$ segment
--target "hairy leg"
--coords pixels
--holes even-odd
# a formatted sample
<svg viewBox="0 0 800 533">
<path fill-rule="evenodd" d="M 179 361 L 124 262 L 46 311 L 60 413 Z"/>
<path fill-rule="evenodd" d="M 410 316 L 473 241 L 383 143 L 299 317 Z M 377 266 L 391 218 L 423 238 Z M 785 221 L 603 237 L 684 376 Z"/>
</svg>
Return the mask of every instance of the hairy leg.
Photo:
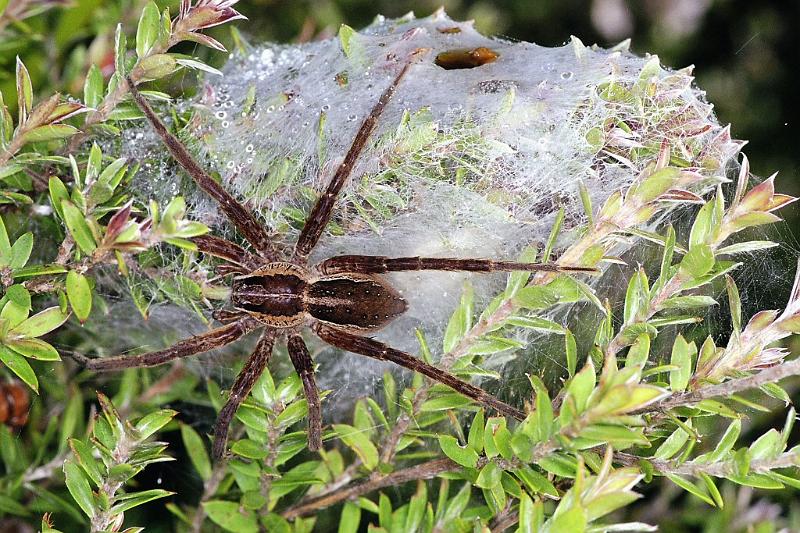
<svg viewBox="0 0 800 533">
<path fill-rule="evenodd" d="M 338 328 L 329 326 L 320 322 L 316 322 L 313 327 L 316 334 L 324 341 L 336 347 L 358 354 L 384 361 L 390 361 L 410 370 L 420 373 L 433 380 L 443 384 L 489 408 L 494 409 L 503 414 L 521 420 L 525 419 L 525 413 L 505 403 L 479 388 L 464 381 L 447 372 L 430 365 L 408 353 L 394 349 L 379 341 L 347 332 Z"/>
<path fill-rule="evenodd" d="M 304 391 L 308 406 L 308 448 L 312 451 L 316 451 L 322 448 L 321 412 L 320 397 L 314 374 L 313 363 L 305 343 L 299 334 L 292 334 L 288 340 L 288 352 L 295 369 L 303 382 Z"/>
<path fill-rule="evenodd" d="M 252 269 L 258 267 L 260 261 L 254 256 L 246 251 L 238 245 L 225 239 L 211 235 L 203 235 L 191 239 L 200 252 L 220 258 L 231 263 Z"/>
<path fill-rule="evenodd" d="M 319 198 L 314 206 L 298 239 L 294 254 L 296 260 L 304 261 L 315 246 L 328 223 L 331 217 L 332 210 L 339 194 L 346 183 L 358 158 L 375 128 L 378 120 L 401 80 L 408 70 L 416 56 L 416 52 L 408 59 L 387 89 L 383 93 L 359 129 L 348 152 L 329 183 L 323 195 Z"/>
<path fill-rule="evenodd" d="M 275 330 L 267 329 L 262 335 L 253 353 L 244 365 L 242 370 L 237 377 L 232 387 L 228 400 L 221 410 L 215 423 L 212 456 L 216 461 L 224 454 L 230 422 L 241 404 L 249 394 L 252 388 L 265 369 L 271 356 L 276 335 Z"/>
<path fill-rule="evenodd" d="M 163 350 L 155 351 L 137 355 L 124 355 L 100 358 L 89 358 L 80 354 L 73 354 L 72 357 L 85 367 L 95 371 L 115 371 L 129 368 L 148 367 L 160 365 L 175 359 L 182 358 L 206 352 L 230 344 L 257 327 L 258 323 L 249 317 L 243 317 L 238 320 L 212 330 L 181 341 Z"/>
<path fill-rule="evenodd" d="M 265 230 L 250 211 L 243 206 L 202 169 L 185 147 L 166 127 L 140 93 L 131 79 L 126 77 L 127 84 L 136 103 L 145 115 L 155 131 L 161 138 L 176 161 L 186 170 L 201 189 L 217 201 L 221 209 L 229 220 L 254 247 L 263 256 L 271 260 L 275 258 L 275 251 Z"/>
<path fill-rule="evenodd" d="M 561 265 L 550 263 L 529 263 L 506 261 L 498 261 L 487 259 L 477 259 L 409 257 L 391 258 L 383 256 L 342 255 L 325 260 L 316 267 L 323 274 L 328 275 L 345 272 L 350 273 L 378 274 L 388 272 L 429 270 L 485 272 L 507 271 L 593 273 L 598 273 L 597 269 L 588 267 Z"/>
</svg>

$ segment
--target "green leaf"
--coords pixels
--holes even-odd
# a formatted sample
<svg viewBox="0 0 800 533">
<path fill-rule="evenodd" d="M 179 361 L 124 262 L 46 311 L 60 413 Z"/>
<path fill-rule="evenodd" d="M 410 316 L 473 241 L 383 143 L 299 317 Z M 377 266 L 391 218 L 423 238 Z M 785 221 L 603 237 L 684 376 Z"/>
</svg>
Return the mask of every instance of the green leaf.
<svg viewBox="0 0 800 533">
<path fill-rule="evenodd" d="M 341 47 L 343 52 L 344 52 L 345 56 L 349 57 L 351 52 L 351 40 L 357 33 L 353 28 L 347 25 L 342 24 L 339 31 L 338 35 Z"/>
<path fill-rule="evenodd" d="M 361 509 L 355 504 L 351 502 L 346 502 L 342 509 L 338 529 L 338 533 L 357 533 L 361 517 Z"/>
<path fill-rule="evenodd" d="M 710 463 L 715 463 L 727 459 L 740 434 L 742 426 L 740 419 L 736 419 L 731 422 L 714 450 L 697 458 L 697 462 Z"/>
<path fill-rule="evenodd" d="M 80 467 L 70 460 L 64 462 L 63 470 L 65 475 L 67 488 L 75 501 L 87 516 L 91 518 L 95 516 L 95 504 L 90 485 Z"/>
<path fill-rule="evenodd" d="M 136 48 L 137 56 L 141 59 L 147 54 L 158 39 L 160 18 L 160 14 L 158 6 L 153 2 L 149 2 L 144 8 L 140 17 L 136 37 Z"/>
<path fill-rule="evenodd" d="M 679 334 L 673 345 L 670 364 L 675 366 L 676 368 L 670 372 L 669 380 L 671 390 L 676 391 L 684 391 L 688 384 L 692 371 L 692 358 L 697 352 L 696 346 L 692 343 L 687 343 L 683 336 Z"/>
<path fill-rule="evenodd" d="M 81 250 L 86 254 L 91 254 L 97 247 L 96 243 L 82 211 L 70 201 L 64 201 L 61 205 L 65 223 L 70 233 Z"/>
<path fill-rule="evenodd" d="M 377 449 L 366 434 L 349 425 L 341 424 L 334 424 L 333 429 L 338 434 L 342 441 L 358 455 L 365 467 L 369 470 L 373 470 L 378 466 L 379 460 L 379 454 Z"/>
<path fill-rule="evenodd" d="M 467 286 L 465 288 L 458 307 L 449 320 L 443 339 L 443 349 L 446 354 L 454 349 L 472 325 L 473 307 L 473 291 L 471 287 Z"/>
<path fill-rule="evenodd" d="M 25 267 L 14 272 L 13 275 L 14 279 L 19 279 L 54 274 L 59 274 L 67 272 L 67 269 L 62 265 L 56 264 L 44 265 L 33 265 Z"/>
<path fill-rule="evenodd" d="M 236 454 L 251 460 L 262 460 L 269 454 L 269 450 L 267 447 L 260 443 L 250 439 L 242 439 L 235 442 L 231 447 L 231 451 Z"/>
<path fill-rule="evenodd" d="M 162 409 L 143 416 L 134 426 L 139 434 L 139 439 L 143 440 L 154 434 L 173 419 L 177 413 L 177 411 L 170 409 Z"/>
<path fill-rule="evenodd" d="M 684 445 L 688 439 L 689 435 L 682 427 L 678 427 L 671 435 L 664 440 L 654 453 L 653 457 L 657 459 L 667 460 L 670 459 L 677 454 Z M 690 425 L 691 420 L 687 421 L 687 425 Z"/>
<path fill-rule="evenodd" d="M 454 437 L 447 435 L 440 435 L 438 438 L 440 447 L 445 455 L 459 465 L 470 468 L 476 468 L 478 460 L 478 454 L 475 449 L 469 446 L 460 446 Z"/>
<path fill-rule="evenodd" d="M 26 339 L 20 339 L 12 341 L 7 341 L 7 345 L 16 352 L 26 357 L 38 360 L 49 361 L 57 361 L 61 360 L 58 352 L 53 346 L 46 342 L 35 338 L 28 338 Z"/>
<path fill-rule="evenodd" d="M 565 352 L 568 372 L 570 377 L 574 376 L 577 368 L 577 345 L 576 340 L 571 331 L 567 330 L 565 332 Z"/>
<path fill-rule="evenodd" d="M 15 327 L 11 331 L 12 334 L 27 337 L 39 337 L 54 330 L 62 325 L 69 317 L 69 313 L 63 313 L 57 305 L 44 310 L 30 317 Z"/>
<path fill-rule="evenodd" d="M 69 194 L 67 189 L 62 180 L 55 176 L 51 176 L 48 183 L 50 196 L 50 201 L 53 208 L 61 219 L 63 220 L 62 202 L 69 199 Z"/>
<path fill-rule="evenodd" d="M 0 217 L 0 258 L 4 258 L 3 264 L 8 265 L 10 261 L 11 246 L 6 228 L 2 217 Z"/>
<path fill-rule="evenodd" d="M 101 72 L 97 65 L 92 64 L 89 69 L 84 85 L 84 102 L 86 106 L 95 109 L 102 103 L 104 86 L 103 77 Z"/>
<path fill-rule="evenodd" d="M 33 93 L 30 75 L 27 68 L 17 55 L 16 62 L 16 83 L 18 99 L 18 110 L 20 114 L 19 123 L 22 124 L 26 121 L 32 108 L 33 98 Z"/>
<path fill-rule="evenodd" d="M 573 507 L 563 512 L 556 514 L 551 520 L 549 526 L 548 533 L 582 533 L 586 531 L 587 523 L 586 511 L 578 504 Z"/>
<path fill-rule="evenodd" d="M 32 513 L 27 507 L 21 504 L 11 497 L 0 493 L 0 512 L 7 513 L 19 516 L 28 516 Z M 17 531 L 16 526 L 11 525 L 9 531 Z M 9 520 L 5 522 L 14 524 Z"/>
<path fill-rule="evenodd" d="M 98 466 L 98 462 L 93 456 L 93 449 L 88 445 L 82 441 L 77 439 L 69 439 L 69 446 L 75 456 L 75 458 L 86 474 L 98 488 L 103 482 L 103 477 Z"/>
<path fill-rule="evenodd" d="M 208 481 L 212 474 L 212 469 L 210 460 L 203 440 L 199 434 L 190 426 L 186 424 L 180 424 L 181 435 L 184 446 L 195 469 L 204 481 Z"/>
<path fill-rule="evenodd" d="M 690 481 L 680 476 L 673 474 L 665 474 L 666 477 L 675 484 L 712 506 L 716 506 L 714 501 L 703 488 L 701 488 Z"/>
<path fill-rule="evenodd" d="M 590 358 L 587 358 L 586 363 L 580 372 L 573 377 L 567 386 L 567 392 L 573 399 L 575 403 L 575 407 L 578 414 L 582 413 L 587 407 L 587 401 L 595 387 L 596 381 L 596 375 L 594 365 Z"/>
<path fill-rule="evenodd" d="M 14 270 L 24 267 L 30 257 L 34 242 L 34 238 L 32 233 L 28 232 L 20 236 L 11 248 L 10 253 L 10 258 L 9 267 Z"/>
<path fill-rule="evenodd" d="M 74 271 L 70 271 L 66 277 L 66 292 L 71 307 L 76 316 L 82 324 L 88 319 L 92 306 L 92 291 L 88 280 L 85 276 Z"/>
<path fill-rule="evenodd" d="M 257 533 L 259 529 L 257 520 L 254 514 L 250 511 L 246 511 L 240 510 L 239 504 L 235 502 L 216 500 L 212 500 L 202 504 L 205 511 L 209 518 L 215 523 L 227 531 L 238 533 Z"/>
<path fill-rule="evenodd" d="M 203 62 L 191 59 L 185 58 L 178 58 L 176 61 L 178 65 L 180 65 L 194 70 L 198 70 L 206 73 L 218 76 L 223 76 L 223 73 L 217 69 Z"/>
<path fill-rule="evenodd" d="M 123 77 L 127 74 L 125 62 L 127 49 L 127 39 L 122 24 L 118 23 L 116 28 L 115 35 L 114 55 L 115 69 L 115 74 L 118 78 L 117 81 L 118 83 L 123 81 Z M 109 93 L 112 89 L 111 83 L 109 83 Z"/>
<path fill-rule="evenodd" d="M 110 513 L 115 514 L 120 514 L 130 509 L 151 501 L 173 495 L 176 493 L 160 489 L 151 489 L 145 491 L 129 493 L 116 496 L 116 504 L 111 508 Z"/>
<path fill-rule="evenodd" d="M 703 244 L 694 247 L 686 254 L 680 264 L 680 268 L 694 278 L 699 278 L 707 273 L 713 268 L 715 261 L 714 255 L 710 246 Z"/>
<path fill-rule="evenodd" d="M 144 80 L 156 80 L 167 76 L 176 70 L 177 66 L 177 62 L 175 57 L 169 54 L 158 54 L 147 57 L 140 62 L 139 66 L 142 70 L 142 75 Z"/>
<path fill-rule="evenodd" d="M 489 489 L 499 486 L 501 481 L 503 470 L 493 461 L 489 461 L 480 471 L 474 484 L 479 487 Z"/>
<path fill-rule="evenodd" d="M 468 437 L 468 445 L 477 453 L 481 453 L 483 449 L 485 418 L 484 411 L 481 407 L 476 413 L 471 424 Z"/>
<path fill-rule="evenodd" d="M 65 124 L 51 124 L 41 126 L 28 130 L 23 134 L 22 139 L 25 143 L 42 142 L 66 138 L 70 137 L 79 131 L 76 127 Z"/>
<path fill-rule="evenodd" d="M 36 392 L 38 393 L 38 380 L 34 371 L 24 357 L 18 354 L 5 345 L 0 345 L 0 360 L 16 375 Z"/>
</svg>

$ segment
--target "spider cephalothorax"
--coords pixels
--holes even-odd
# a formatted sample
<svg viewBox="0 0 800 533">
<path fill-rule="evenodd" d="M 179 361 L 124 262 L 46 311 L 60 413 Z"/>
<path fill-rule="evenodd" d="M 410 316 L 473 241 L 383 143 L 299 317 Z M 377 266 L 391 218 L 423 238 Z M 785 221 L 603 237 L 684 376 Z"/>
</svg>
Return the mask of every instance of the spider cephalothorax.
<svg viewBox="0 0 800 533">
<path fill-rule="evenodd" d="M 193 239 L 199 251 L 226 261 L 225 271 L 234 274 L 231 292 L 232 310 L 224 310 L 216 315 L 223 325 L 207 332 L 179 342 L 163 350 L 142 354 L 93 359 L 77 356 L 82 363 L 96 371 L 160 365 L 174 359 L 202 353 L 228 344 L 256 329 L 263 329 L 259 342 L 236 379 L 227 402 L 220 412 L 215 428 L 213 455 L 218 459 L 224 452 L 229 424 L 236 411 L 266 367 L 278 337 L 286 337 L 289 356 L 302 381 L 308 404 L 308 449 L 319 450 L 322 442 L 319 392 L 314 377 L 313 363 L 300 331 L 307 326 L 323 341 L 340 349 L 384 361 L 390 361 L 446 385 L 489 408 L 519 419 L 524 418 L 524 413 L 476 387 L 407 353 L 394 349 L 365 335 L 379 329 L 406 310 L 406 303 L 395 289 L 379 275 L 388 272 L 434 270 L 485 272 L 509 271 L 594 272 L 593 268 L 475 259 L 402 257 L 398 258 L 363 255 L 342 255 L 327 259 L 316 265 L 308 265 L 308 259 L 330 219 L 337 197 L 345 185 L 381 114 L 401 80 L 420 53 L 414 53 L 408 60 L 396 65 L 398 71 L 359 129 L 345 157 L 311 211 L 290 257 L 282 259 L 273 246 L 265 230 L 250 211 L 238 202 L 203 170 L 179 140 L 167 130 L 131 80 L 127 81 L 134 99 L 176 160 L 190 175 L 201 189 L 217 201 L 222 211 L 252 248 L 250 252 L 237 244 L 214 236 L 204 236 Z"/>
<path fill-rule="evenodd" d="M 406 301 L 384 280 L 374 275 L 346 273 L 310 277 L 308 272 L 291 263 L 279 262 L 235 278 L 232 286 L 231 305 L 235 308 L 247 313 L 267 326 L 278 328 L 289 328 L 302 325 L 310 318 L 355 332 L 368 332 L 378 330 L 407 309 Z"/>
</svg>

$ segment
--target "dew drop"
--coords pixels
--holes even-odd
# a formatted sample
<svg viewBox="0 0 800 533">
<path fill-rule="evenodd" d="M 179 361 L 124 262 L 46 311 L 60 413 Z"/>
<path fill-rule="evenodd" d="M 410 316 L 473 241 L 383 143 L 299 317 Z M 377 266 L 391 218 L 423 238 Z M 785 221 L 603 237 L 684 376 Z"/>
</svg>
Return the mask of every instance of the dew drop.
<svg viewBox="0 0 800 533">
<path fill-rule="evenodd" d="M 566 71 L 561 74 L 561 78 L 565 80 L 567 80 L 571 79 L 574 75 L 575 74 L 571 71 Z"/>
<path fill-rule="evenodd" d="M 219 119 L 225 119 L 227 116 L 227 112 L 223 111 L 219 111 L 214 115 Z"/>
<path fill-rule="evenodd" d="M 249 144 L 245 147 L 245 151 L 248 153 L 249 153 L 253 152 L 254 148 L 253 144 Z"/>
</svg>

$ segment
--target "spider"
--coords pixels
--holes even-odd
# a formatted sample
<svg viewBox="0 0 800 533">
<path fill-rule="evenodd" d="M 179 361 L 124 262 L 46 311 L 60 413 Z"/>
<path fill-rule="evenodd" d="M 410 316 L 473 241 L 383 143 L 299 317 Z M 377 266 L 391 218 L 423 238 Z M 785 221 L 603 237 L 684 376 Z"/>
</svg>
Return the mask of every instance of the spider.
<svg viewBox="0 0 800 533">
<path fill-rule="evenodd" d="M 309 265 L 308 259 L 330 219 L 337 199 L 395 90 L 414 62 L 413 56 L 395 67 L 399 70 L 361 125 L 347 153 L 313 208 L 300 234 L 291 257 L 279 257 L 266 232 L 249 209 L 238 202 L 203 170 L 180 141 L 168 130 L 139 92 L 132 80 L 126 79 L 133 98 L 174 158 L 204 192 L 216 200 L 224 214 L 252 247 L 252 252 L 230 241 L 214 236 L 203 236 L 194 239 L 199 251 L 226 261 L 225 271 L 233 274 L 230 301 L 232 309 L 214 314 L 221 326 L 177 343 L 165 349 L 138 355 L 125 355 L 103 358 L 78 357 L 87 368 L 99 371 L 112 371 L 126 368 L 155 366 L 222 347 L 257 329 L 263 330 L 256 347 L 235 380 L 228 398 L 215 423 L 212 453 L 215 460 L 224 456 L 229 425 L 238 408 L 268 364 L 274 345 L 279 338 L 286 337 L 289 357 L 302 382 L 308 406 L 308 448 L 314 452 L 322 447 L 321 408 L 312 359 L 300 332 L 307 326 L 324 342 L 339 349 L 383 361 L 390 361 L 445 385 L 490 409 L 521 420 L 526 414 L 479 388 L 404 352 L 368 337 L 406 311 L 407 303 L 380 273 L 431 270 L 483 272 L 508 271 L 593 272 L 593 268 L 475 259 L 342 255 L 329 258 L 315 265 Z"/>
</svg>

